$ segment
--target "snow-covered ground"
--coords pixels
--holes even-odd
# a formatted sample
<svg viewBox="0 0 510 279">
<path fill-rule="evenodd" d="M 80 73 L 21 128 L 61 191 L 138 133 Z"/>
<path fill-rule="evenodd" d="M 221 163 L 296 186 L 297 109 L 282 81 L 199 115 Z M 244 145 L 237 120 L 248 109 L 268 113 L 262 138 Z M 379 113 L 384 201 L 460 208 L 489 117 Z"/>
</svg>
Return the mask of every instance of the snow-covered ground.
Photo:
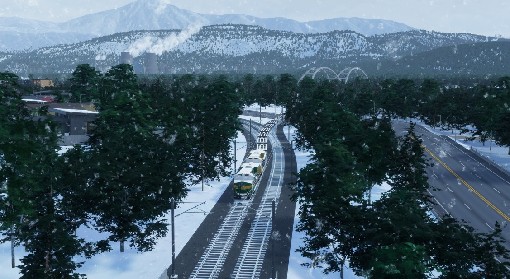
<svg viewBox="0 0 510 279">
<path fill-rule="evenodd" d="M 171 237 L 170 232 L 166 237 L 159 239 L 154 250 L 149 252 L 139 253 L 127 247 L 125 253 L 120 253 L 118 245 L 113 244 L 114 251 L 98 255 L 88 260 L 78 272 L 86 274 L 89 279 L 100 279 L 123 278 L 127 279 L 150 278 L 158 279 L 170 264 L 171 260 Z M 230 182 L 231 177 L 224 177 L 217 181 L 205 182 L 204 192 L 201 188 L 201 184 L 191 187 L 188 195 L 183 203 L 179 204 L 175 212 L 175 229 L 176 233 L 175 240 L 176 253 L 179 253 L 205 218 L 205 214 L 211 210 Z M 0 244 L 0 279 L 15 279 L 20 277 L 18 268 L 11 269 L 10 243 Z M 246 150 L 246 141 L 242 133 L 238 133 L 236 141 L 238 142 L 236 155 L 238 162 L 241 162 Z M 97 232 L 81 230 L 78 235 L 82 235 L 87 239 L 98 239 Z M 19 258 L 24 254 L 23 248 L 16 247 L 16 265 L 20 264 Z M 203 213 L 186 213 L 179 215 L 185 211 L 198 205 L 192 212 L 205 212 Z M 170 220 L 169 214 L 166 219 Z"/>
<path fill-rule="evenodd" d="M 118 252 L 118 245 L 113 247 L 117 250 L 101 254 L 87 261 L 85 265 L 80 271 L 86 274 L 88 278 L 95 279 L 100 279 L 123 278 L 127 279 L 150 278 L 156 279 L 161 277 L 165 272 L 171 262 L 171 235 L 169 231 L 167 236 L 159 240 L 154 250 L 143 253 L 139 253 L 132 249 L 129 249 L 123 253 Z M 217 181 L 212 181 L 204 183 L 204 192 L 200 184 L 190 187 L 190 190 L 184 202 L 179 204 L 175 212 L 175 243 L 176 255 L 180 252 L 190 238 L 220 197 L 230 182 L 231 177 L 224 177 Z M 243 135 L 239 131 L 236 141 L 238 142 L 236 155 L 238 162 L 242 161 L 244 155 L 246 150 L 246 141 Z M 166 218 L 170 223 L 170 214 Z"/>
<path fill-rule="evenodd" d="M 134 279 L 145 278 L 150 279 L 167 278 L 162 275 L 170 264 L 171 258 L 171 237 L 170 233 L 165 237 L 160 239 L 153 251 L 142 253 L 127 248 L 125 253 L 118 252 L 118 245 L 114 245 L 114 251 L 96 256 L 86 261 L 86 265 L 78 271 L 86 274 L 89 279 L 108 279 L 115 278 Z M 192 212 L 209 212 L 230 182 L 231 177 L 224 177 L 218 181 L 207 182 L 203 192 L 200 185 L 191 187 L 188 196 L 175 212 L 177 216 L 175 220 L 176 236 L 176 253 L 180 252 L 204 219 L 206 215 L 201 213 L 189 213 L 179 214 L 203 202 Z M 309 269 L 300 265 L 308 260 L 295 251 L 301 245 L 304 234 L 294 231 L 292 236 L 291 251 L 287 278 L 291 279 L 326 278 L 339 278 L 339 273 L 334 273 L 326 275 L 322 273 L 320 269 Z M 466 142 L 457 137 L 460 143 L 467 148 L 475 148 L 485 156 L 510 170 L 510 156 L 506 155 L 509 149 L 486 143 L 485 147 L 480 142 Z M 11 269 L 10 243 L 0 244 L 0 279 L 16 279 L 20 277 L 18 268 Z M 241 162 L 246 149 L 246 140 L 240 132 L 237 138 L 237 161 Z M 309 162 L 309 153 L 296 150 L 296 155 L 298 171 Z M 380 198 L 381 194 L 390 188 L 386 185 L 374 187 L 371 197 L 373 201 Z M 354 275 L 352 271 L 346 268 L 344 272 L 345 279 L 361 278 Z M 16 247 L 16 264 L 20 264 L 19 259 L 24 253 L 22 248 Z M 281 108 L 270 107 L 262 108 L 262 111 L 274 113 L 275 111 L 281 113 Z M 434 132 L 454 137 L 450 131 L 444 131 L 428 128 Z M 290 126 L 290 135 L 292 140 L 295 132 L 294 128 Z M 251 106 L 249 110 L 258 111 L 258 106 Z M 259 117 L 252 117 L 253 121 L 258 123 Z M 289 129 L 285 126 L 284 130 L 287 137 Z M 269 120 L 262 118 L 263 124 Z M 295 226 L 299 217 L 295 217 Z M 249 119 L 249 117 L 243 116 L 242 118 Z"/>
</svg>

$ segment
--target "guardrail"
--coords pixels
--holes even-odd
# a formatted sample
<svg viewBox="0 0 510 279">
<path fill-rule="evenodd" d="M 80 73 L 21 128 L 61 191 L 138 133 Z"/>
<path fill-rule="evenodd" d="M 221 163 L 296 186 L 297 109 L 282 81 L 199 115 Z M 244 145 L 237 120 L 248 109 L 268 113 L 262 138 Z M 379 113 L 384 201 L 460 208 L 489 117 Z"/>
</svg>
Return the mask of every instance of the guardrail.
<svg viewBox="0 0 510 279">
<path fill-rule="evenodd" d="M 499 165 L 476 149 L 471 146 L 470 146 L 469 150 L 478 158 L 482 160 L 494 168 L 506 175 L 510 177 L 510 171 L 507 170 Z M 441 135 L 441 137 L 442 137 L 449 141 L 454 143 L 454 144 L 458 145 L 462 148 L 464 148 L 456 141 L 445 135 Z"/>
</svg>

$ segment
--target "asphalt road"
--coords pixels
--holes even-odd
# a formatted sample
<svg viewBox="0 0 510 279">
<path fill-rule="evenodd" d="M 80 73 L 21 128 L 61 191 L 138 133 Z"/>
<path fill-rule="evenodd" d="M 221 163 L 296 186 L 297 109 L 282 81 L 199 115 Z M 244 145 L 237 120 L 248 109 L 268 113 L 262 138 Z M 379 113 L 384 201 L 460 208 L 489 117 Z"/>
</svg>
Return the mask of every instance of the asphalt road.
<svg viewBox="0 0 510 279">
<path fill-rule="evenodd" d="M 435 135 L 423 127 L 416 125 L 416 132 L 422 139 L 426 154 L 433 166 L 427 169 L 431 189 L 429 190 L 437 204 L 435 210 L 438 217 L 449 214 L 459 220 L 463 220 L 477 231 L 486 233 L 492 231 L 496 222 L 500 223 L 503 228 L 502 236 L 507 240 L 506 246 L 510 249 L 510 227 L 506 226 L 510 220 L 510 176 L 493 165 L 477 154 L 464 148 L 446 136 Z M 400 121 L 394 123 L 397 134 L 403 134 L 408 124 Z"/>
</svg>

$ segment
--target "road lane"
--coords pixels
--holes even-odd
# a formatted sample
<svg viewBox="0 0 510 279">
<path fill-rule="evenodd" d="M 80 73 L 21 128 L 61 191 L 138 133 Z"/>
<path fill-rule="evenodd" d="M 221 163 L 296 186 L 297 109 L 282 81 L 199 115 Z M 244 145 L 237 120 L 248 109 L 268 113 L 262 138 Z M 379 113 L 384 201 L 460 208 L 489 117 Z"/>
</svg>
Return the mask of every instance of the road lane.
<svg viewBox="0 0 510 279">
<path fill-rule="evenodd" d="M 427 169 L 431 188 L 430 192 L 438 204 L 434 210 L 440 215 L 447 212 L 459 220 L 464 220 L 479 232 L 490 232 L 494 227 L 495 222 L 499 222 L 503 227 L 502 235 L 507 241 L 507 247 L 510 247 L 508 243 L 510 239 L 510 227 L 505 226 L 510 220 L 510 179 L 508 174 L 503 173 L 473 152 L 464 148 L 447 137 L 436 135 L 421 126 L 416 126 L 416 133 L 422 138 L 425 154 L 433 165 Z M 397 134 L 402 135 L 410 123 L 401 121 L 394 122 Z"/>
</svg>

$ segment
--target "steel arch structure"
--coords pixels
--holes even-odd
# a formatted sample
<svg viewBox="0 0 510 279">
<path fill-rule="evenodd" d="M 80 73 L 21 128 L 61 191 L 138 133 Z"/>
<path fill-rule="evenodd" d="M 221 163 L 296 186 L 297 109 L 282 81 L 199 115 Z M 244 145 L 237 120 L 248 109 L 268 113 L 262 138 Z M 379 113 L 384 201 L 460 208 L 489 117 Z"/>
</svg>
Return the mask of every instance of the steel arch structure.
<svg viewBox="0 0 510 279">
<path fill-rule="evenodd" d="M 337 75 L 339 80 L 343 81 L 346 83 L 348 82 L 350 77 L 353 72 L 357 73 L 361 73 L 361 76 L 367 79 L 368 79 L 368 77 L 367 75 L 361 68 L 357 67 L 348 67 L 343 70 Z"/>
<path fill-rule="evenodd" d="M 330 68 L 328 67 L 321 67 L 315 68 L 317 67 L 313 67 L 303 74 L 299 80 L 299 83 L 304 77 L 309 76 L 311 76 L 312 79 L 315 79 L 315 77 L 320 71 L 324 72 L 329 80 L 336 79 L 338 79 L 338 76 L 336 72 Z"/>
<path fill-rule="evenodd" d="M 313 79 L 315 79 L 316 75 L 321 72 L 324 72 L 326 75 L 328 80 L 332 80 L 336 79 L 340 81 L 342 81 L 346 83 L 349 81 L 350 76 L 353 72 L 356 73 L 360 73 L 363 77 L 368 79 L 367 75 L 361 68 L 357 67 L 350 67 L 343 69 L 338 75 L 335 71 L 328 67 L 312 67 L 303 74 L 298 81 L 298 83 L 302 81 L 305 77 L 309 76 Z"/>
</svg>

